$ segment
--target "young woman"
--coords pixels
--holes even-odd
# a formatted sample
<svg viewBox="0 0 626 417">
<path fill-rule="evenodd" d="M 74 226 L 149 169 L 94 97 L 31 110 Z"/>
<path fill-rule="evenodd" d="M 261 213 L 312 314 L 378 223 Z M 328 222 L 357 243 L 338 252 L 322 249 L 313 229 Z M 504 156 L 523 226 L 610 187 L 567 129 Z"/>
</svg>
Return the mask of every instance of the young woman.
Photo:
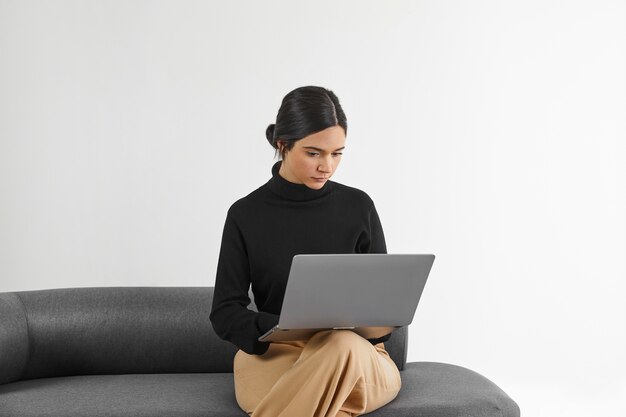
<svg viewBox="0 0 626 417">
<path fill-rule="evenodd" d="M 234 359 L 234 383 L 237 402 L 243 410 L 254 417 L 336 417 L 359 416 L 381 407 L 396 398 L 401 386 L 400 372 L 383 346 L 390 334 L 377 339 L 366 339 L 349 330 L 320 331 L 307 341 L 271 343 L 257 341 L 260 336 L 277 324 L 292 258 L 295 254 L 332 253 L 387 253 L 384 232 L 372 199 L 363 191 L 330 180 L 339 165 L 346 141 L 347 121 L 338 99 L 333 92 L 321 87 L 307 86 L 295 89 L 284 97 L 276 119 L 266 130 L 267 139 L 282 157 L 272 166 L 272 177 L 263 185 L 231 205 L 227 213 L 222 238 L 210 318 L 217 335 L 240 348 Z M 258 312 L 248 309 L 250 285 Z"/>
</svg>

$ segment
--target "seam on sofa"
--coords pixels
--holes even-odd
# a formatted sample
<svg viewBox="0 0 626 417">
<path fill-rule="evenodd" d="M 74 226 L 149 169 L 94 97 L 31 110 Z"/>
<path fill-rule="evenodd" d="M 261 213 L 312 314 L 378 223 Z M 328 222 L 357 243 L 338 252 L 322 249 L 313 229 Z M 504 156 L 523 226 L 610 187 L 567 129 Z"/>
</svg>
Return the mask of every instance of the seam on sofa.
<svg viewBox="0 0 626 417">
<path fill-rule="evenodd" d="M 31 339 L 31 335 L 29 321 L 27 311 L 22 299 L 18 293 L 14 292 L 21 306 L 24 316 L 26 322 L 27 340 L 27 358 L 21 373 L 19 380 L 23 380 L 22 379 L 30 362 L 31 354 L 31 345 L 32 347 Z"/>
</svg>

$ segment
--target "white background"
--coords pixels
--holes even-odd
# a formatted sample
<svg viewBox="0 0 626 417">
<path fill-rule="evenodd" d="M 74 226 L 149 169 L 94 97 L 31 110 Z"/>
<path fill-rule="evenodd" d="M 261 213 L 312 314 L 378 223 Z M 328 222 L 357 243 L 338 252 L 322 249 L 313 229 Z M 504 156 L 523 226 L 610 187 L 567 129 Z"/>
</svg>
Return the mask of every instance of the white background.
<svg viewBox="0 0 626 417">
<path fill-rule="evenodd" d="M 492 380 L 520 404 L 524 416 L 624 415 L 626 391 L 626 284 L 626 4 L 622 1 L 240 1 L 216 2 L 144 1 L 0 1 L 0 291 L 92 286 L 213 286 L 223 224 L 228 206 L 269 180 L 274 153 L 265 138 L 265 128 L 274 121 L 284 94 L 301 85 L 321 85 L 337 93 L 348 118 L 347 148 L 334 180 L 366 191 L 374 199 L 385 231 L 389 253 L 435 253 L 437 258 L 410 331 L 409 361 L 441 361 L 473 369 Z"/>
</svg>

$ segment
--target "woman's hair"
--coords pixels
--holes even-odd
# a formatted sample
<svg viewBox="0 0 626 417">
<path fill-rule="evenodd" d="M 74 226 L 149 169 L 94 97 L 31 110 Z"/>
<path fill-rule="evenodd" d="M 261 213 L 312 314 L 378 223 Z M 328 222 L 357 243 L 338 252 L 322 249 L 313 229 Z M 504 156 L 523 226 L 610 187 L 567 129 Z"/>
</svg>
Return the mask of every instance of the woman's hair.
<svg viewBox="0 0 626 417">
<path fill-rule="evenodd" d="M 268 142 L 276 149 L 275 158 L 278 154 L 280 149 L 277 142 L 281 141 L 285 145 L 281 153 L 281 159 L 284 159 L 285 153 L 293 148 L 296 141 L 327 128 L 339 125 L 344 129 L 344 133 L 347 134 L 347 122 L 346 117 L 337 97 L 332 91 L 322 87 L 312 86 L 304 86 L 295 89 L 288 93 L 283 99 L 274 124 L 270 124 L 265 131 Z"/>
</svg>

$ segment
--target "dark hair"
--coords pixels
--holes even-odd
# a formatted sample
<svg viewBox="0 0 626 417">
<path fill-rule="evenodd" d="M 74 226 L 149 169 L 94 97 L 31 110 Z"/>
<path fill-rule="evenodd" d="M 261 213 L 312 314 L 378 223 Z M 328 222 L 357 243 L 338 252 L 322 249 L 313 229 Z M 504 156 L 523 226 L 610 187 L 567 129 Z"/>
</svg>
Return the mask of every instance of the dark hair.
<svg viewBox="0 0 626 417">
<path fill-rule="evenodd" d="M 288 93 L 283 99 L 274 124 L 270 124 L 265 131 L 268 142 L 276 149 L 275 158 L 279 152 L 278 140 L 285 144 L 281 153 L 282 160 L 287 151 L 292 149 L 296 141 L 327 128 L 339 125 L 344 129 L 344 133 L 347 134 L 347 122 L 346 117 L 337 97 L 332 91 L 322 87 L 312 86 L 304 86 L 295 89 Z"/>
</svg>

